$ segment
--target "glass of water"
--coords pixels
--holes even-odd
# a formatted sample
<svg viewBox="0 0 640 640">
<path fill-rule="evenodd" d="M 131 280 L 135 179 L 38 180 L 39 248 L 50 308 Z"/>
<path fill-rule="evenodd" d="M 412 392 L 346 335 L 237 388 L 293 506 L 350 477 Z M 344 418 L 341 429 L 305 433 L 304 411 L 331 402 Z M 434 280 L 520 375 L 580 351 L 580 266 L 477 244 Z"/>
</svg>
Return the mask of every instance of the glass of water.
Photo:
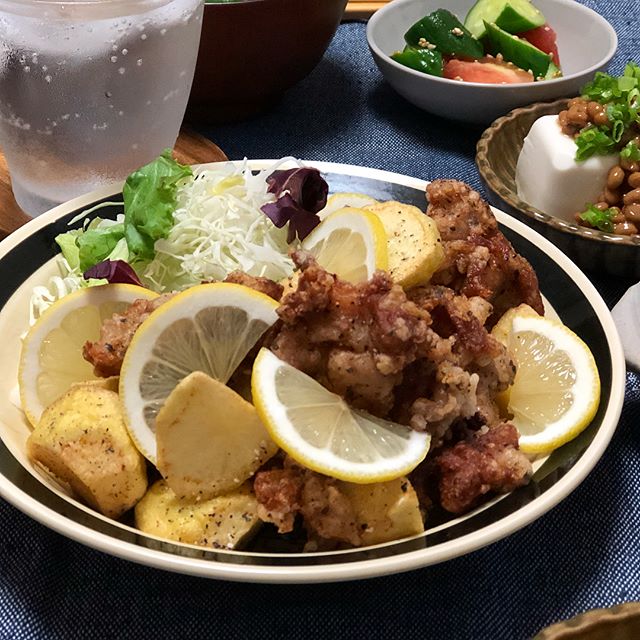
<svg viewBox="0 0 640 640">
<path fill-rule="evenodd" d="M 29 215 L 36 215 L 66 200 L 123 178 L 161 153 L 163 149 L 174 146 L 184 114 L 192 82 L 201 31 L 203 0 L 0 0 L 0 148 L 6 157 L 17 202 Z"/>
</svg>

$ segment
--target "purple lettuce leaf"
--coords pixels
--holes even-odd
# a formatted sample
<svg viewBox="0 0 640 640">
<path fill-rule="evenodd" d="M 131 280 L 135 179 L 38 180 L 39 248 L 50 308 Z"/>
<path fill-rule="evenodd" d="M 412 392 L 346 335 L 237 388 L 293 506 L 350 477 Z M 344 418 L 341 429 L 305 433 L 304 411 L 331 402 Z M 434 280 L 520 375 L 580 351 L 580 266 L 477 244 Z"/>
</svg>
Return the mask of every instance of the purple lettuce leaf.
<svg viewBox="0 0 640 640">
<path fill-rule="evenodd" d="M 90 268 L 82 274 L 85 279 L 105 279 L 110 283 L 116 283 L 133 284 L 142 286 L 140 281 L 136 273 L 128 263 L 122 260 L 103 260 Z"/>
<path fill-rule="evenodd" d="M 276 170 L 267 179 L 268 191 L 275 194 L 277 198 L 276 202 L 264 204 L 261 208 L 277 228 L 282 228 L 285 224 L 289 223 L 287 242 L 291 242 L 297 237 L 302 241 L 321 220 L 316 214 L 326 205 L 328 190 L 328 185 L 316 168 L 297 168 L 289 170 Z"/>
</svg>

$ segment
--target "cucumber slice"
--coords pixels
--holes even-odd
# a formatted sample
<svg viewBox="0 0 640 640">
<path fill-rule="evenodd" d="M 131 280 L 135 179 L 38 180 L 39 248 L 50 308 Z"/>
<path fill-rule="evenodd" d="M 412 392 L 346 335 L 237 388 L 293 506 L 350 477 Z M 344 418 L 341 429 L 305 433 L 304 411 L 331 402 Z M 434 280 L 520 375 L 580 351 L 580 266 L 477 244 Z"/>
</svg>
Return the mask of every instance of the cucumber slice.
<svg viewBox="0 0 640 640">
<path fill-rule="evenodd" d="M 413 69 L 427 74 L 441 77 L 443 74 L 443 61 L 442 54 L 436 49 L 431 50 L 429 49 L 413 47 L 406 45 L 403 51 L 392 53 L 391 58 L 403 65 Z"/>
<path fill-rule="evenodd" d="M 444 9 L 438 9 L 420 20 L 411 26 L 404 36 L 406 43 L 414 47 L 421 47 L 421 41 L 432 44 L 444 55 L 452 55 L 464 59 L 476 59 L 484 56 L 484 49 L 482 45 L 464 26 L 452 13 Z"/>
<path fill-rule="evenodd" d="M 544 77 L 544 80 L 547 80 L 562 77 L 562 73 L 560 68 L 552 61 L 551 61 L 548 69 Z"/>
<path fill-rule="evenodd" d="M 496 25 L 511 34 L 518 34 L 538 27 L 544 25 L 546 21 L 544 15 L 536 8 L 531 4 L 527 2 L 524 6 L 528 5 L 534 13 L 528 14 L 524 11 L 515 9 L 511 3 L 515 0 L 511 0 L 505 6 L 495 21 Z"/>
<path fill-rule="evenodd" d="M 525 40 L 512 35 L 501 29 L 494 24 L 484 22 L 487 33 L 487 45 L 490 53 L 494 55 L 501 54 L 504 59 L 525 70 L 533 73 L 535 79 L 541 79 L 545 78 L 552 60 L 552 56 L 535 47 Z"/>
<path fill-rule="evenodd" d="M 494 23 L 504 30 L 512 34 L 520 33 L 543 25 L 546 21 L 544 15 L 528 0 L 477 0 L 465 18 L 465 26 L 476 38 L 481 39 L 486 35 L 485 22 Z"/>
</svg>

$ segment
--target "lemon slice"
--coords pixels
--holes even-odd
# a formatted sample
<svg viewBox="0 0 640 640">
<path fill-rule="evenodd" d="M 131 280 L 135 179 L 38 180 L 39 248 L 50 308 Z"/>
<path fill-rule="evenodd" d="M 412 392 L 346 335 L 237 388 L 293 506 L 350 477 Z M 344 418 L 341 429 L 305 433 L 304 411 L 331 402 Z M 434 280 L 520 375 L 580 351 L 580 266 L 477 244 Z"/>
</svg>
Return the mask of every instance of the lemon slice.
<svg viewBox="0 0 640 640">
<path fill-rule="evenodd" d="M 87 340 L 95 341 L 99 339 L 101 324 L 115 313 L 122 312 L 137 298 L 151 299 L 157 296 L 154 292 L 136 285 L 122 284 L 111 284 L 81 289 L 66 295 L 47 309 L 27 333 L 22 346 L 18 377 L 22 407 L 29 421 L 35 426 L 45 408 L 67 391 L 73 383 L 96 379 L 92 365 L 82 357 L 82 347 Z"/>
<path fill-rule="evenodd" d="M 215 283 L 195 286 L 177 295 L 161 306 L 146 319 L 135 333 L 124 359 L 120 376 L 119 390 L 128 429 L 134 442 L 142 454 L 156 464 L 155 418 L 167 398 L 180 381 L 194 371 L 202 371 L 217 380 L 226 383 L 240 363 L 262 335 L 277 319 L 276 310 L 279 304 L 270 297 L 244 286 L 230 283 Z"/>
<path fill-rule="evenodd" d="M 510 314 L 511 327 L 506 334 L 506 322 L 499 322 L 492 332 L 495 337 L 503 339 L 517 364 L 517 373 L 513 384 L 509 390 L 507 410 L 513 415 L 512 421 L 520 433 L 519 443 L 522 451 L 532 454 L 547 454 L 577 436 L 590 423 L 598 408 L 600 396 L 600 382 L 595 360 L 587 345 L 574 333 L 560 322 L 539 316 L 524 306 Z"/>
<path fill-rule="evenodd" d="M 350 408 L 342 398 L 326 389 L 311 377 L 281 360 L 270 351 L 262 347 L 254 363 L 252 378 L 252 391 L 254 403 L 260 417 L 275 442 L 293 458 L 305 467 L 338 479 L 361 484 L 387 481 L 402 476 L 416 467 L 426 456 L 430 443 L 430 435 Z"/>
<path fill-rule="evenodd" d="M 384 226 L 374 214 L 361 209 L 345 207 L 327 216 L 303 241 L 302 248 L 311 253 L 322 267 L 344 280 L 354 283 L 363 282 L 371 278 L 376 269 L 386 270 L 388 265 L 387 242 Z"/>
<path fill-rule="evenodd" d="M 370 205 L 374 205 L 377 201 L 373 198 L 365 194 L 348 192 L 339 192 L 329 196 L 325 206 L 317 215 L 323 219 L 332 213 L 345 207 L 360 208 L 365 209 Z"/>
</svg>

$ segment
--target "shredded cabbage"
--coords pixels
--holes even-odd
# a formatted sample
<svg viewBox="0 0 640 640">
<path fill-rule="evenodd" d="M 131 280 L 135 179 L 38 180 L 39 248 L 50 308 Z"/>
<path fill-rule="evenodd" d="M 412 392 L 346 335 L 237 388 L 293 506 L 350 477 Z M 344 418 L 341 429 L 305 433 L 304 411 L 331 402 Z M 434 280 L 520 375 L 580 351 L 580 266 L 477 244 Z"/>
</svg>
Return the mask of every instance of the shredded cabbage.
<svg viewBox="0 0 640 640">
<path fill-rule="evenodd" d="M 106 280 L 98 279 L 91 279 L 87 280 L 83 278 L 83 274 L 78 270 L 71 267 L 65 257 L 61 254 L 56 257 L 56 261 L 59 271 L 59 275 L 52 276 L 46 285 L 42 285 L 34 287 L 30 300 L 29 315 L 29 326 L 32 326 L 43 313 L 55 302 L 70 293 L 79 289 L 106 283 Z"/>
<path fill-rule="evenodd" d="M 275 196 L 267 191 L 266 177 L 282 164 L 294 159 L 284 158 L 272 166 L 254 175 L 246 162 L 239 165 L 227 163 L 215 167 L 196 170 L 194 179 L 179 187 L 177 193 L 177 207 L 174 213 L 174 225 L 166 238 L 157 240 L 155 244 L 155 256 L 142 270 L 137 267 L 143 283 L 159 292 L 183 289 L 203 281 L 220 280 L 233 270 L 239 269 L 251 275 L 266 277 L 277 281 L 293 273 L 293 264 L 288 255 L 287 228 L 278 229 L 260 209 L 262 205 L 275 200 Z"/>
<path fill-rule="evenodd" d="M 177 207 L 173 214 L 174 224 L 167 237 L 155 241 L 155 256 L 147 262 L 131 256 L 124 236 L 117 242 L 107 258 L 128 261 L 139 275 L 144 285 L 158 292 L 181 290 L 204 281 L 223 280 L 232 270 L 241 270 L 251 275 L 265 277 L 278 281 L 290 275 L 295 267 L 288 256 L 287 227 L 278 229 L 261 210 L 261 206 L 277 199 L 268 190 L 267 177 L 284 164 L 293 162 L 297 166 L 303 166 L 295 158 L 283 158 L 264 170 L 253 173 L 246 160 L 241 164 L 224 163 L 214 167 L 197 169 L 193 178 L 185 181 L 176 191 Z M 60 235 L 56 239 L 62 250 L 56 261 L 61 275 L 53 276 L 46 285 L 34 287 L 30 303 L 30 326 L 34 323 L 51 304 L 77 289 L 103 284 L 108 281 L 83 278 L 78 237 L 92 230 L 108 230 L 124 224 L 124 214 L 118 214 L 115 220 L 98 218 L 90 221 L 86 215 L 99 208 L 119 204 L 109 202 L 100 204 L 79 214 L 69 224 L 84 219 L 82 227 Z"/>
</svg>

